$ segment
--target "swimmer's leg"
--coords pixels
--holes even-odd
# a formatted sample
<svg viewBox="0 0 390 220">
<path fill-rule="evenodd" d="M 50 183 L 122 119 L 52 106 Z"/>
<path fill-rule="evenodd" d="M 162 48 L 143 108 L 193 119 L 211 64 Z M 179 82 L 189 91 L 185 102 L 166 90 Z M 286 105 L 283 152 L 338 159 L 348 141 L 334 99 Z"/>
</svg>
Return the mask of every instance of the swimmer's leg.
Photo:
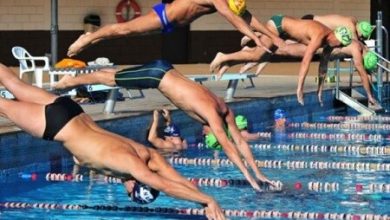
<svg viewBox="0 0 390 220">
<path fill-rule="evenodd" d="M 35 103 L 43 105 L 51 103 L 57 98 L 57 96 L 46 91 L 42 89 L 31 85 L 24 82 L 18 78 L 16 74 L 7 67 L 1 64 L 0 65 L 0 83 L 11 93 L 20 101 Z"/>
<path fill-rule="evenodd" d="M 117 71 L 114 69 L 104 69 L 88 74 L 81 74 L 77 76 L 66 75 L 61 78 L 56 84 L 51 86 L 57 89 L 62 89 L 69 88 L 81 85 L 92 84 L 101 84 L 109 86 L 116 86 L 115 77 L 115 75 Z"/>
</svg>

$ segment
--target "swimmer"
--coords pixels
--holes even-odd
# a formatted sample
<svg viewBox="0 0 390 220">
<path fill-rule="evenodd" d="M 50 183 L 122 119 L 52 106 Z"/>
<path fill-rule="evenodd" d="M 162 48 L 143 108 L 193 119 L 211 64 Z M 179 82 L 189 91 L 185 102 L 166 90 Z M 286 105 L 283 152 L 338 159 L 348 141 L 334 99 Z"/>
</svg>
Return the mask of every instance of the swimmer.
<svg viewBox="0 0 390 220">
<path fill-rule="evenodd" d="M 201 192 L 190 182 L 173 169 L 156 150 L 144 146 L 132 140 L 110 132 L 99 127 L 83 110 L 79 105 L 67 97 L 59 97 L 40 88 L 32 86 L 23 82 L 8 68 L 0 63 L 0 83 L 15 96 L 16 100 L 11 100 L 0 98 L 0 114 L 9 119 L 26 132 L 34 136 L 48 140 L 61 142 L 67 150 L 71 152 L 80 165 L 123 179 L 125 187 L 129 187 L 127 182 L 130 178 L 149 186 L 155 190 L 161 191 L 170 196 L 199 203 L 205 206 L 206 216 L 210 219 L 225 219 L 222 211 L 217 202 L 211 197 Z M 148 194 L 155 195 L 151 190 Z M 149 197 L 145 199 L 154 199 Z"/>
<path fill-rule="evenodd" d="M 180 130 L 177 125 L 173 123 L 169 111 L 166 109 L 161 110 L 164 120 L 165 118 L 164 138 L 158 137 L 158 132 L 157 130 L 159 122 L 159 111 L 154 109 L 153 113 L 153 117 L 151 126 L 148 135 L 148 140 L 152 145 L 158 149 L 169 150 L 174 150 L 174 151 L 187 149 L 187 142 L 181 138 Z"/>
<path fill-rule="evenodd" d="M 302 59 L 298 75 L 297 100 L 301 105 L 304 105 L 303 92 L 304 82 L 308 72 L 311 61 L 316 51 L 321 47 L 325 47 L 327 49 L 322 53 L 330 53 L 333 48 L 345 46 L 349 45 L 352 40 L 352 35 L 349 29 L 343 27 L 339 27 L 333 31 L 325 26 L 317 22 L 309 20 L 303 20 L 291 17 L 280 15 L 275 15 L 267 22 L 266 27 L 274 33 L 278 35 L 283 39 L 293 39 L 307 46 Z M 216 72 L 220 76 L 226 71 L 229 66 L 241 63 L 252 62 L 257 62 L 264 55 L 266 51 L 259 47 L 243 50 L 237 52 L 228 54 L 218 53 L 210 65 L 210 69 Z M 272 41 L 267 36 L 263 35 L 259 38 L 269 50 L 272 46 Z M 290 54 L 294 54 L 294 48 L 288 44 L 282 49 Z"/>
<path fill-rule="evenodd" d="M 287 120 L 286 113 L 283 109 L 276 109 L 274 112 L 274 125 L 275 129 L 281 131 L 285 129 L 286 127 Z"/>
<path fill-rule="evenodd" d="M 126 22 L 122 23 L 111 24 L 104 26 L 95 32 L 81 35 L 68 49 L 67 55 L 71 57 L 76 55 L 89 46 L 103 40 L 116 37 L 129 36 L 159 30 L 165 33 L 172 32 L 176 26 L 184 26 L 189 24 L 201 16 L 217 12 L 221 15 L 239 31 L 243 34 L 247 36 L 255 42 L 258 47 L 264 47 L 256 36 L 246 21 L 258 31 L 270 37 L 277 46 L 283 45 L 283 41 L 265 27 L 246 10 L 246 0 L 176 0 L 171 3 L 159 3 L 152 7 L 154 8 L 146 14 Z"/>
<path fill-rule="evenodd" d="M 316 15 L 308 14 L 301 17 L 303 18 L 300 19 L 313 20 L 319 22 L 324 25 L 333 30 L 340 26 L 342 26 L 346 27 L 350 30 L 351 30 L 352 35 L 352 39 L 361 41 L 362 42 L 365 40 L 369 39 L 375 26 L 373 26 L 367 21 L 361 20 L 363 21 L 358 21 L 357 17 L 339 15 L 335 14 L 323 15 Z"/>
<path fill-rule="evenodd" d="M 371 89 L 370 85 L 371 79 L 370 80 L 371 72 L 376 70 L 378 59 L 379 58 L 364 45 L 364 44 L 357 40 L 352 40 L 351 44 L 345 47 L 334 48 L 329 56 L 321 56 L 319 68 L 318 72 L 320 80 L 318 86 L 318 99 L 321 104 L 322 102 L 322 94 L 324 79 L 328 71 L 328 61 L 335 58 L 352 57 L 354 66 L 359 75 L 362 84 L 367 96 L 369 103 L 370 108 L 373 108 L 378 110 L 382 108 L 373 95 Z M 295 42 L 288 44 L 289 52 L 283 51 L 278 49 L 273 53 L 277 55 L 300 57 L 304 56 L 307 46 L 300 43 Z M 260 74 L 263 69 L 268 63 L 266 60 L 262 60 L 258 62 L 252 62 L 245 65 L 241 68 L 240 72 L 245 72 L 249 69 L 256 65 L 258 65 L 256 72 L 257 75 Z M 316 54 L 322 54 L 324 49 L 319 48 L 316 52 Z M 260 53 L 260 51 L 254 51 L 253 49 L 253 53 Z M 294 53 L 288 53 L 292 51 Z"/>
<path fill-rule="evenodd" d="M 260 132 L 252 133 L 251 134 L 248 130 L 248 121 L 246 117 L 242 115 L 238 115 L 235 117 L 235 121 L 238 128 L 239 129 L 242 136 L 246 141 L 251 141 L 258 140 L 261 136 Z"/>
<path fill-rule="evenodd" d="M 209 127 L 216 136 L 228 158 L 237 166 L 251 185 L 256 190 L 260 190 L 259 185 L 243 162 L 241 156 L 245 160 L 259 181 L 272 183 L 269 179 L 262 174 L 256 164 L 252 153 L 247 142 L 242 137 L 235 123 L 234 114 L 232 110 L 227 106 L 223 100 L 214 94 L 205 87 L 189 79 L 176 70 L 169 62 L 162 60 L 157 60 L 144 65 L 125 69 L 118 71 L 114 69 L 106 69 L 88 74 L 79 75 L 75 77 L 66 75 L 54 86 L 60 89 L 72 87 L 85 84 L 102 84 L 110 86 L 118 86 L 129 89 L 141 89 L 156 88 L 177 107 L 185 112 L 190 116 L 204 125 Z M 228 138 L 225 132 L 225 127 L 230 131 L 234 143 Z"/>
</svg>

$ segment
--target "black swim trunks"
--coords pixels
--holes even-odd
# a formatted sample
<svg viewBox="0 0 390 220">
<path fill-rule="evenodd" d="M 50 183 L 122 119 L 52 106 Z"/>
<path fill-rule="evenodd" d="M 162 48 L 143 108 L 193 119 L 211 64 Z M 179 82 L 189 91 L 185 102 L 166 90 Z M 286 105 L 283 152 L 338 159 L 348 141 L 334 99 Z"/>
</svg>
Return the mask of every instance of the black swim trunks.
<svg viewBox="0 0 390 220">
<path fill-rule="evenodd" d="M 122 87 L 129 89 L 141 89 L 158 88 L 159 85 L 166 72 L 174 68 L 168 61 L 162 60 L 157 60 L 141 66 L 124 69 L 116 73 L 115 78 L 116 85 Z"/>
<path fill-rule="evenodd" d="M 82 108 L 78 104 L 68 97 L 63 96 L 57 98 L 54 102 L 45 106 L 45 111 L 46 127 L 43 135 L 43 139 L 48 140 L 53 140 L 57 134 L 69 121 L 78 115 L 84 112 Z"/>
<path fill-rule="evenodd" d="M 309 14 L 302 16 L 301 19 L 306 20 L 313 20 L 314 19 L 314 15 L 312 14 Z"/>
</svg>

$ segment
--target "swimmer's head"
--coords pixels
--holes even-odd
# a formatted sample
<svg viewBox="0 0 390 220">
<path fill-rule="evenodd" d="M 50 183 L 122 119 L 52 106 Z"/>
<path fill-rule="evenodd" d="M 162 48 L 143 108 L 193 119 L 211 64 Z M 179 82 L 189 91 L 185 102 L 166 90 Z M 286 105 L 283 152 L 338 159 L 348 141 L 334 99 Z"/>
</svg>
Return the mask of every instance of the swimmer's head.
<svg viewBox="0 0 390 220">
<path fill-rule="evenodd" d="M 373 26 L 367 21 L 359 21 L 357 25 L 357 29 L 361 36 L 365 39 L 369 39 L 373 30 L 374 30 L 374 26 Z"/>
<path fill-rule="evenodd" d="M 131 200 L 139 204 L 148 204 L 154 201 L 159 195 L 159 191 L 154 189 L 149 186 L 135 180 L 136 181 L 127 181 L 125 182 L 125 186 L 128 192 L 128 196 L 132 199 Z"/>
<path fill-rule="evenodd" d="M 176 125 L 172 123 L 173 124 L 168 125 L 164 130 L 164 136 L 173 137 L 180 137 L 181 135 L 180 130 L 177 125 Z"/>
<path fill-rule="evenodd" d="M 215 135 L 211 132 L 210 132 L 206 135 L 205 136 L 205 144 L 207 149 L 218 150 L 222 150 L 222 147 L 218 141 Z"/>
<path fill-rule="evenodd" d="M 237 115 L 235 118 L 235 122 L 239 130 L 243 130 L 247 129 L 248 126 L 248 122 L 246 117 L 242 115 Z"/>
<path fill-rule="evenodd" d="M 370 51 L 369 51 L 364 55 L 363 60 L 364 67 L 367 71 L 371 71 L 370 72 L 376 69 L 377 68 L 378 58 L 376 54 Z"/>
<path fill-rule="evenodd" d="M 352 41 L 352 33 L 347 27 L 341 26 L 339 27 L 337 27 L 334 31 L 334 33 L 338 41 L 340 41 L 343 46 L 348 46 Z"/>
<path fill-rule="evenodd" d="M 239 16 L 241 16 L 245 13 L 246 9 L 246 0 L 228 0 L 228 5 L 231 11 L 235 14 Z"/>
<path fill-rule="evenodd" d="M 274 120 L 285 119 L 286 117 L 286 112 L 282 109 L 276 109 L 274 112 Z"/>
</svg>

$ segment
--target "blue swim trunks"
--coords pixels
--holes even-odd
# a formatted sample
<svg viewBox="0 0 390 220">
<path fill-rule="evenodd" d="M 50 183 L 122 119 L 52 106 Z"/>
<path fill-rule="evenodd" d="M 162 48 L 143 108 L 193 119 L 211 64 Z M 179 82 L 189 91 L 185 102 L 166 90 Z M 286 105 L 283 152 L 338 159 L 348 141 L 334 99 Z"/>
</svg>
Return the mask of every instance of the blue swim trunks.
<svg viewBox="0 0 390 220">
<path fill-rule="evenodd" d="M 172 23 L 171 24 L 167 17 L 165 7 L 166 6 L 164 3 L 160 3 L 153 6 L 154 11 L 157 13 L 160 19 L 161 23 L 163 27 L 162 32 L 165 33 L 169 33 L 173 31 L 174 29 L 174 27 Z"/>
</svg>

